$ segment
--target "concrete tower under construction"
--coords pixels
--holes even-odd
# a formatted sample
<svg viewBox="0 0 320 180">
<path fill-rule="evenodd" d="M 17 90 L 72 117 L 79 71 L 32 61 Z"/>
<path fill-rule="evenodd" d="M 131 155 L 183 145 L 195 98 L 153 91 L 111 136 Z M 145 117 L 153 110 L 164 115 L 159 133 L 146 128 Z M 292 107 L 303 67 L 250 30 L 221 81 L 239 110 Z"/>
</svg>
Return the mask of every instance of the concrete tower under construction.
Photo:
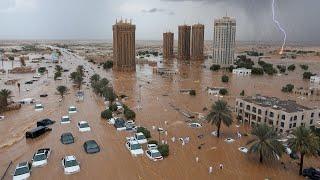
<svg viewBox="0 0 320 180">
<path fill-rule="evenodd" d="M 190 37 L 191 27 L 187 25 L 182 25 L 178 27 L 178 59 L 183 60 L 190 60 Z"/>
<path fill-rule="evenodd" d="M 192 31 L 191 48 L 191 59 L 194 60 L 203 60 L 204 56 L 204 25 L 202 24 L 194 24 L 192 27 Z"/>
<path fill-rule="evenodd" d="M 166 32 L 164 33 L 163 34 L 163 58 L 165 59 L 169 59 L 173 57 L 174 40 L 174 33 L 170 32 Z"/>
<path fill-rule="evenodd" d="M 135 32 L 136 26 L 131 23 L 131 21 L 124 20 L 116 21 L 116 24 L 113 25 L 113 54 L 114 64 L 113 69 L 119 71 L 135 71 L 136 67 L 135 56 Z"/>
</svg>

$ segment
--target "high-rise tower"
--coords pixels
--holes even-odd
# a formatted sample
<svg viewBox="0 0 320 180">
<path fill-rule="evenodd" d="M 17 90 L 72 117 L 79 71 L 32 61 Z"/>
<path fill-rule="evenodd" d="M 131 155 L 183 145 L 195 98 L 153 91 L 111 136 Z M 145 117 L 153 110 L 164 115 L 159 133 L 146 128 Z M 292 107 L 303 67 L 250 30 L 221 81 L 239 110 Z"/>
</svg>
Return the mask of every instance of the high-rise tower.
<svg viewBox="0 0 320 180">
<path fill-rule="evenodd" d="M 183 60 L 189 60 L 190 58 L 190 35 L 191 27 L 187 25 L 182 25 L 178 27 L 178 59 Z"/>
<path fill-rule="evenodd" d="M 222 66 L 228 66 L 232 64 L 233 64 L 234 59 L 235 45 L 236 25 L 236 20 L 232 18 L 228 17 L 223 17 L 219 19 L 215 19 L 214 24 L 214 32 L 213 53 L 213 59 L 215 64 L 218 64 Z"/>
<path fill-rule="evenodd" d="M 191 59 L 194 60 L 203 60 L 204 56 L 204 25 L 200 24 L 196 24 L 192 26 L 192 32 L 191 49 Z"/>
<path fill-rule="evenodd" d="M 131 21 L 126 21 L 121 20 L 118 22 L 117 20 L 115 25 L 113 25 L 113 54 L 114 64 L 113 68 L 114 70 L 123 71 L 135 71 L 136 66 L 135 59 L 135 32 L 136 26 L 131 23 Z"/>
<path fill-rule="evenodd" d="M 169 59 L 173 57 L 173 53 L 174 39 L 174 33 L 170 32 L 167 32 L 163 33 L 163 58 L 165 59 Z"/>
</svg>

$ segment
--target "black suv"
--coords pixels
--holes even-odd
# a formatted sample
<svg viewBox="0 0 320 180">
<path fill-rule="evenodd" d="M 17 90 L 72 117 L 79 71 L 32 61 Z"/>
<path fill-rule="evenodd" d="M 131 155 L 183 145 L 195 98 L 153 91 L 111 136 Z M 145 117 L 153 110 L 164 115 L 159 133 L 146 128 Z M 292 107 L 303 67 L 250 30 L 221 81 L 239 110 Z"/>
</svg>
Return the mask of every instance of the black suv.
<svg viewBox="0 0 320 180">
<path fill-rule="evenodd" d="M 52 120 L 47 118 L 48 119 L 44 119 L 37 122 L 37 127 L 42 126 L 46 126 L 51 125 L 55 123 L 56 122 Z"/>
</svg>

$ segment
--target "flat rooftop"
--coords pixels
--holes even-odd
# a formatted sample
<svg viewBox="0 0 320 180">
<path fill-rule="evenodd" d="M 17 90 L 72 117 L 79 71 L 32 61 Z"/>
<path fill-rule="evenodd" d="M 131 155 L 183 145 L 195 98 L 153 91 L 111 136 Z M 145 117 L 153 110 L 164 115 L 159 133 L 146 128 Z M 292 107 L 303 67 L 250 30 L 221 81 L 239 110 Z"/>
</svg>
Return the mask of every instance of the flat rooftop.
<svg viewBox="0 0 320 180">
<path fill-rule="evenodd" d="M 276 110 L 281 110 L 290 113 L 302 111 L 307 110 L 311 110 L 313 109 L 296 103 L 295 101 L 289 100 L 280 100 L 279 98 L 275 97 L 271 97 L 259 95 L 255 95 L 257 96 L 253 96 L 244 98 L 241 98 L 245 101 L 253 103 L 257 105 L 265 107 L 269 107 Z"/>
</svg>

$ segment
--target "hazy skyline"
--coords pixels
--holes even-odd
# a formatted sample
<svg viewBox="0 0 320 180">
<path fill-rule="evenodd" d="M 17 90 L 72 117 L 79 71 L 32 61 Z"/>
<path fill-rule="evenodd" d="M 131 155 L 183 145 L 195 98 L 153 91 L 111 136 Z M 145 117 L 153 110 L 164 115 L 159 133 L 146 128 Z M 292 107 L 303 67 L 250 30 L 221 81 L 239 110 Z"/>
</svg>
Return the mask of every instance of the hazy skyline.
<svg viewBox="0 0 320 180">
<path fill-rule="evenodd" d="M 214 18 L 218 18 L 226 14 L 237 19 L 237 40 L 248 41 L 282 41 L 282 34 L 276 27 L 272 20 L 271 6 L 272 0 L 119 0 L 115 1 L 107 0 L 96 0 L 92 1 L 84 0 L 0 0 L 0 18 L 1 24 L 0 35 L 0 39 L 112 39 L 112 26 L 115 22 L 116 18 L 120 19 L 121 17 L 131 19 L 137 27 L 136 32 L 136 40 L 158 40 L 162 39 L 162 33 L 167 30 L 172 30 L 175 34 L 175 39 L 177 39 L 178 24 L 193 24 L 199 22 L 205 24 L 205 40 L 213 40 L 213 24 Z M 320 25 L 318 8 L 320 5 L 320 0 L 276 0 L 277 5 L 276 10 L 276 16 L 286 30 L 288 35 L 288 41 L 305 41 L 320 42 Z"/>
</svg>

